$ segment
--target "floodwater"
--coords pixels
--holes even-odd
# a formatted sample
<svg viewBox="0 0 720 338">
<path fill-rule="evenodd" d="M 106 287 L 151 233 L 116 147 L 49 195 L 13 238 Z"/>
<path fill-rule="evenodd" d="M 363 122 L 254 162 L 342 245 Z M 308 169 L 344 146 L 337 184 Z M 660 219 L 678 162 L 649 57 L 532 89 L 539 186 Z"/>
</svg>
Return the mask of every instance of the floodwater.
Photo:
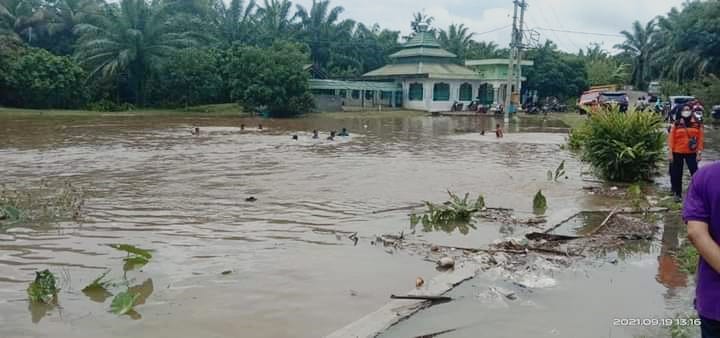
<svg viewBox="0 0 720 338">
<path fill-rule="evenodd" d="M 540 188 L 549 199 L 548 215 L 558 215 L 603 204 L 582 191 L 581 172 L 588 170 L 563 148 L 564 134 L 551 133 L 556 126 L 510 126 L 503 140 L 470 132 L 493 129 L 494 119 L 405 116 L 392 113 L 386 117 L 311 117 L 281 120 L 264 119 L 107 117 L 100 119 L 47 119 L 29 118 L 0 120 L 0 182 L 8 187 L 30 189 L 44 179 L 54 182 L 68 181 L 87 192 L 83 223 L 63 222 L 54 227 L 18 226 L 0 231 L 0 337 L 317 337 L 328 333 L 383 305 L 391 293 L 402 293 L 413 287 L 417 275 L 428 279 L 437 273 L 434 264 L 408 252 L 388 250 L 370 244 L 377 234 L 409 232 L 408 210 L 377 212 L 427 201 L 446 201 L 446 190 L 484 194 L 488 205 L 515 208 L 519 215 L 531 213 L 533 196 Z M 109 268 L 112 281 L 126 280 L 142 296 L 133 316 L 119 317 L 109 312 L 112 296 L 82 293 L 84 287 Z M 458 233 L 419 233 L 415 236 L 434 243 L 477 247 L 520 230 L 492 224 L 482 224 L 466 236 Z M 25 290 L 35 271 L 48 268 L 58 276 L 61 289 L 57 307 L 29 307 Z M 123 253 L 107 246 L 123 242 L 153 251 L 152 261 L 140 270 L 123 273 Z M 548 183 L 546 171 L 554 169 L 566 159 L 567 179 Z M 325 140 L 328 131 L 347 127 L 352 136 Z M 314 141 L 309 135 L 312 129 L 319 129 L 323 138 Z M 201 136 L 190 136 L 190 127 L 200 126 Z M 347 237 L 357 231 L 357 243 Z"/>
</svg>

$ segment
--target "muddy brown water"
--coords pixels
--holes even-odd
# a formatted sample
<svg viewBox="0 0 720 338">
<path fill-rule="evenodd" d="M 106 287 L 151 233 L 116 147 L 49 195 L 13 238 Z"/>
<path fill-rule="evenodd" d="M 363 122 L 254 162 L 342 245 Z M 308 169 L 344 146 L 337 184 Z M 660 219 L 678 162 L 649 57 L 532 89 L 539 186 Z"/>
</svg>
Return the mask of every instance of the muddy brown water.
<svg viewBox="0 0 720 338">
<path fill-rule="evenodd" d="M 376 234 L 408 232 L 408 210 L 379 213 L 373 211 L 407 206 L 423 200 L 446 201 L 446 190 L 485 194 L 488 205 L 515 208 L 519 214 L 531 212 L 533 194 L 541 188 L 549 199 L 549 214 L 597 206 L 604 202 L 582 192 L 581 172 L 588 169 L 562 148 L 564 134 L 542 132 L 548 126 L 519 124 L 509 127 L 503 140 L 468 132 L 493 128 L 494 119 L 402 116 L 395 114 L 385 117 L 311 117 L 281 120 L 264 119 L 108 117 L 100 119 L 0 119 L 0 183 L 19 188 L 31 188 L 42 179 L 71 182 L 88 192 L 82 225 L 66 222 L 47 229 L 28 225 L 4 230 L 0 235 L 0 337 L 320 337 L 383 305 L 391 293 L 402 293 L 413 287 L 416 276 L 435 276 L 434 265 L 408 252 L 387 250 L 369 244 Z M 114 243 L 127 243 L 152 250 L 155 257 L 141 270 L 126 275 L 144 298 L 134 317 L 119 317 L 109 312 L 110 298 L 85 295 L 81 289 L 108 268 L 112 279 L 121 280 L 123 254 L 107 246 Z M 446 245 L 479 246 L 521 230 L 484 223 L 466 236 L 456 233 L 417 233 L 423 240 Z M 35 271 L 47 268 L 59 275 L 59 306 L 48 308 L 29 307 L 25 290 Z M 565 159 L 568 178 L 558 183 L 547 182 L 546 171 L 554 168 Z M 347 127 L 352 136 L 325 140 L 328 131 Z M 190 127 L 200 126 L 201 136 L 190 136 Z M 321 131 L 321 140 L 310 139 L 313 128 Z M 360 238 L 356 246 L 347 236 L 354 231 Z M 245 202 L 250 195 L 258 201 Z"/>
</svg>

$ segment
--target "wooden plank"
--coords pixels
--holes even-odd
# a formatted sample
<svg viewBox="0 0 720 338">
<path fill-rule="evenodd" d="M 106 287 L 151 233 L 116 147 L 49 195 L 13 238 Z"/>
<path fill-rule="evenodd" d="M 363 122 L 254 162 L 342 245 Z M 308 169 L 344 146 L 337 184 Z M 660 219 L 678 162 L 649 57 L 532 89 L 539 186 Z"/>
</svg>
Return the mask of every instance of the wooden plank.
<svg viewBox="0 0 720 338">
<path fill-rule="evenodd" d="M 387 303 L 379 309 L 340 329 L 326 336 L 329 338 L 368 338 L 373 337 L 399 322 L 431 304 L 431 301 L 394 299 Z M 422 296 L 437 297 L 444 294 L 462 282 L 475 276 L 479 268 L 477 265 L 471 262 L 467 262 L 452 272 L 442 274 L 437 276 L 427 283 L 425 288 L 410 290 L 407 294 L 411 296 Z"/>
</svg>

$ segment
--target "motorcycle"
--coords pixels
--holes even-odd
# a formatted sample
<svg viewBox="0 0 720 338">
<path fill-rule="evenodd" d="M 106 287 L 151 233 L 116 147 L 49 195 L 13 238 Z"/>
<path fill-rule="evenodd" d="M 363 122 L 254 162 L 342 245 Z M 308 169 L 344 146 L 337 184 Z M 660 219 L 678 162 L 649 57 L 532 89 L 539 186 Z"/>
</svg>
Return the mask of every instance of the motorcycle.
<svg viewBox="0 0 720 338">
<path fill-rule="evenodd" d="M 717 105 L 712 107 L 712 111 L 711 116 L 716 120 L 720 120 L 720 105 Z"/>
</svg>

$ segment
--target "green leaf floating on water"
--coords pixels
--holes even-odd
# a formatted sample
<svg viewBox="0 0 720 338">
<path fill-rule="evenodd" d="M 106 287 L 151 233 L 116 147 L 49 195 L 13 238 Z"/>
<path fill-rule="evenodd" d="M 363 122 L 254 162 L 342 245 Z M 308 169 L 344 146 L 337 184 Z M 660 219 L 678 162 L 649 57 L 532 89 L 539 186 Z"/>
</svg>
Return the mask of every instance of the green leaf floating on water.
<svg viewBox="0 0 720 338">
<path fill-rule="evenodd" d="M 543 195 L 541 190 L 539 190 L 534 197 L 533 202 L 533 208 L 536 213 L 544 213 L 547 208 L 547 201 L 545 196 Z"/>
<path fill-rule="evenodd" d="M 123 315 L 133 310 L 136 301 L 140 294 L 134 294 L 128 291 L 124 291 L 116 295 L 113 299 L 111 305 L 111 312 L 118 315 Z"/>
<path fill-rule="evenodd" d="M 54 275 L 48 270 L 44 270 L 40 272 L 36 272 L 36 278 L 28 287 L 27 292 L 31 302 L 42 303 L 50 303 L 56 296 L 59 290 L 56 285 L 56 280 Z"/>
<path fill-rule="evenodd" d="M 112 282 L 108 281 L 103 281 L 104 278 L 109 274 L 110 270 L 107 270 L 92 282 L 84 288 L 82 290 L 83 292 L 90 291 L 100 291 L 105 290 L 112 285 Z"/>
<path fill-rule="evenodd" d="M 111 244 L 110 247 L 122 251 L 127 252 L 128 256 L 124 258 L 125 264 L 124 268 L 126 271 L 131 270 L 137 267 L 141 267 L 148 263 L 152 256 L 149 250 L 139 248 L 132 245 L 124 244 Z"/>
<path fill-rule="evenodd" d="M 152 258 L 152 255 L 149 250 L 141 249 L 135 246 L 127 244 L 111 244 L 110 247 L 111 247 L 118 250 L 128 252 L 126 253 L 131 254 L 145 258 L 147 262 L 148 261 Z"/>
</svg>

